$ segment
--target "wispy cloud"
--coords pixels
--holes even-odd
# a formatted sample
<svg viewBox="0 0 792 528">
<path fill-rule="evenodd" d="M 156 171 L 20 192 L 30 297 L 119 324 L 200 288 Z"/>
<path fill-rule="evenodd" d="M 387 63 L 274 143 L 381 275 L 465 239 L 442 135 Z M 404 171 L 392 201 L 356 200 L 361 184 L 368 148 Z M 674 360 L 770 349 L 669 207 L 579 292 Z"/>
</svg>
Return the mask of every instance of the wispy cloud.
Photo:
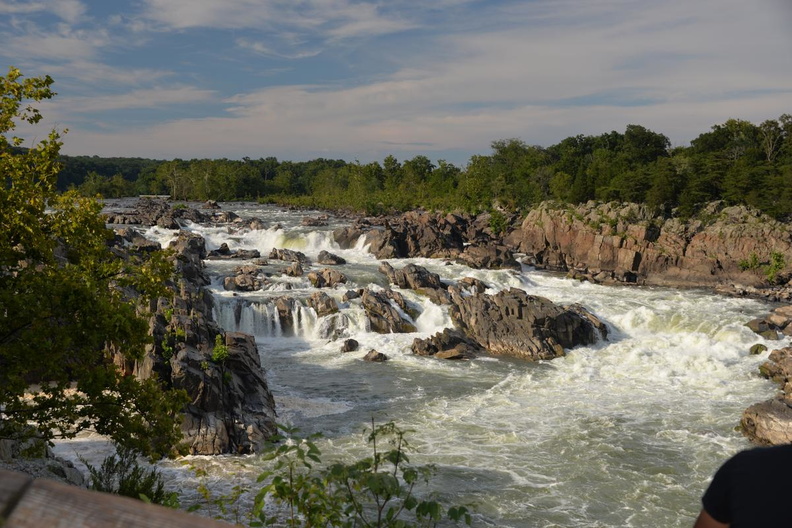
<svg viewBox="0 0 792 528">
<path fill-rule="evenodd" d="M 166 157 L 276 155 L 302 159 L 319 155 L 376 160 L 391 152 L 404 155 L 448 151 L 483 152 L 494 138 L 516 137 L 545 146 L 576 133 L 599 133 L 637 123 L 667 134 L 679 144 L 733 116 L 758 121 L 787 112 L 792 86 L 792 38 L 785 25 L 788 12 L 775 0 L 758 0 L 750 5 L 738 0 L 670 0 L 660 3 L 621 0 L 445 1 L 443 5 L 400 0 L 361 2 L 349 0 L 147 0 L 105 19 L 105 25 L 60 28 L 39 50 L 30 51 L 41 32 L 20 28 L 8 40 L 10 48 L 49 65 L 75 87 L 63 96 L 69 107 L 57 113 L 61 122 L 75 121 L 66 150 Z M 156 108 L 161 117 L 137 128 L 109 125 L 95 134 L 86 123 L 101 111 Z M 168 110 L 182 102 L 210 102 L 214 103 L 190 119 L 172 117 Z M 151 63 L 137 59 L 127 66 L 109 62 L 113 55 L 132 54 L 145 47 L 154 53 Z M 167 55 L 182 50 L 181 62 L 165 62 Z M 83 76 L 83 98 L 75 97 Z M 167 42 L 160 57 L 157 46 Z"/>
<path fill-rule="evenodd" d="M 86 7 L 84 3 L 78 0 L 42 0 L 38 1 L 12 2 L 4 1 L 0 1 L 0 15 L 5 14 L 22 14 L 45 13 L 52 14 L 69 23 L 76 23 L 82 19 L 86 12 Z"/>
</svg>

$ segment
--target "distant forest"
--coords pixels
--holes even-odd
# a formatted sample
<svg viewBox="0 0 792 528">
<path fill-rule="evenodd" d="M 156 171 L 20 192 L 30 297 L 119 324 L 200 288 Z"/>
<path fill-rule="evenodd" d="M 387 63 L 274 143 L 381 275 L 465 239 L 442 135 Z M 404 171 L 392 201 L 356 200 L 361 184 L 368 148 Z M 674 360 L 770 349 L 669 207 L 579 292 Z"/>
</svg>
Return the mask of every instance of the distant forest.
<svg viewBox="0 0 792 528">
<path fill-rule="evenodd" d="M 304 162 L 280 161 L 273 157 L 236 160 L 221 159 L 155 160 L 136 158 L 105 158 L 94 156 L 64 156 L 59 189 L 75 188 L 82 194 L 109 198 L 145 194 L 166 194 L 177 200 L 254 200 L 332 209 L 346 208 L 371 214 L 422 207 L 435 210 L 462 210 L 474 212 L 496 208 L 526 209 L 539 202 L 550 199 L 573 204 L 590 200 L 642 202 L 668 214 L 673 210 L 682 217 L 693 215 L 700 205 L 715 200 L 752 206 L 780 220 L 792 219 L 792 116 L 786 114 L 758 125 L 733 118 L 696 137 L 688 147 L 671 148 L 668 137 L 639 125 L 628 125 L 623 133 L 614 131 L 595 136 L 573 135 L 550 147 L 531 146 L 518 139 L 494 140 L 491 155 L 473 155 L 465 168 L 440 160 L 435 164 L 423 154 L 402 162 L 390 155 L 380 163 L 351 163 L 341 160 L 318 159 Z"/>
</svg>

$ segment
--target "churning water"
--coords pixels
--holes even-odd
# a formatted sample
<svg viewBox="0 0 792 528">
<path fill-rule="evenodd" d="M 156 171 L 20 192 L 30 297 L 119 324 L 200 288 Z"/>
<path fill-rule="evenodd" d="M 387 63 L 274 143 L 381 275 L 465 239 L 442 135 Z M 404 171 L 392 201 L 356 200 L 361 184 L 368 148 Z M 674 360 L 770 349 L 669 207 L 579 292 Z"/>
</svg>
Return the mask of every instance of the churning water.
<svg viewBox="0 0 792 528">
<path fill-rule="evenodd" d="M 539 363 L 487 357 L 461 363 L 414 356 L 408 349 L 414 338 L 428 336 L 451 325 L 447 311 L 411 291 L 402 292 L 419 314 L 415 320 L 418 333 L 382 335 L 370 332 L 360 304 L 341 301 L 346 289 L 387 286 L 386 278 L 377 272 L 378 262 L 362 246 L 340 251 L 330 233 L 340 222 L 324 227 L 301 227 L 303 214 L 264 206 L 229 204 L 228 208 L 244 216 L 259 216 L 273 228 L 232 234 L 226 227 L 184 226 L 206 237 L 208 250 L 226 243 L 232 248 L 259 249 L 265 258 L 273 247 L 300 250 L 313 260 L 323 248 L 344 257 L 348 263 L 338 268 L 350 279 L 346 285 L 326 292 L 339 302 L 340 313 L 322 318 L 300 301 L 290 330 L 281 327 L 272 302 L 283 294 L 303 301 L 314 290 L 306 279 L 275 276 L 265 290 L 252 293 L 224 292 L 220 279 L 239 263 L 208 261 L 216 302 L 216 318 L 226 330 L 255 334 L 280 419 L 306 433 L 323 432 L 322 451 L 342 458 L 366 454 L 362 433 L 372 420 L 392 421 L 411 432 L 407 438 L 415 449 L 411 462 L 436 464 L 439 471 L 431 485 L 446 503 L 475 503 L 478 526 L 559 527 L 690 526 L 700 507 L 699 498 L 713 472 L 726 457 L 750 445 L 735 429 L 744 407 L 772 396 L 774 387 L 755 373 L 767 354 L 750 357 L 748 347 L 762 340 L 743 324 L 770 309 L 760 301 L 722 297 L 704 291 L 602 286 L 578 282 L 527 269 L 520 272 L 474 270 L 461 265 L 423 259 L 390 261 L 396 269 L 414 261 L 450 281 L 471 275 L 487 283 L 490 294 L 514 286 L 563 304 L 579 302 L 609 324 L 609 340 L 569 351 L 566 357 Z M 254 457 L 193 457 L 192 463 L 208 467 L 212 485 L 225 490 L 236 484 L 250 484 L 262 464 Z M 193 477 L 176 463 L 162 467 L 188 502 L 195 497 Z M 390 357 L 387 363 L 367 363 L 360 358 L 372 347 Z M 352 337 L 361 343 L 359 352 L 340 353 L 341 342 Z M 153 228 L 146 234 L 166 244 L 175 232 Z M 265 271 L 278 273 L 286 264 L 271 260 Z"/>
</svg>

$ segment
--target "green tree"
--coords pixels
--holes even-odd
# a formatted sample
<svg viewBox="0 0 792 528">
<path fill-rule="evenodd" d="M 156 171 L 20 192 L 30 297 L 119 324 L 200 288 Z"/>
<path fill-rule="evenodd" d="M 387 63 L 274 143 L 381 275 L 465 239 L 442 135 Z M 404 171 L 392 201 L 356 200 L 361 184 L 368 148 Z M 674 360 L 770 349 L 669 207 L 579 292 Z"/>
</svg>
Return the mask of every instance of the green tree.
<svg viewBox="0 0 792 528">
<path fill-rule="evenodd" d="M 167 454 L 179 437 L 177 413 L 185 402 L 180 394 L 167 392 L 153 379 L 143 381 L 123 374 L 113 363 L 110 350 L 119 357 L 140 358 L 147 338 L 147 325 L 122 291 L 135 291 L 142 295 L 162 293 L 160 285 L 172 270 L 161 253 L 146 260 L 116 258 L 107 247 L 113 236 L 100 216 L 101 206 L 94 200 L 70 192 L 60 196 L 56 193 L 60 136 L 56 131 L 29 149 L 19 150 L 24 141 L 13 134 L 19 120 L 35 125 L 42 116 L 29 102 L 52 98 L 51 77 L 23 79 L 18 69 L 11 68 L 7 76 L 0 78 L 0 173 L 3 177 L 0 194 L 0 314 L 0 438 L 22 438 L 34 436 L 47 440 L 60 436 L 68 437 L 90 427 L 121 444 L 151 455 Z"/>
</svg>

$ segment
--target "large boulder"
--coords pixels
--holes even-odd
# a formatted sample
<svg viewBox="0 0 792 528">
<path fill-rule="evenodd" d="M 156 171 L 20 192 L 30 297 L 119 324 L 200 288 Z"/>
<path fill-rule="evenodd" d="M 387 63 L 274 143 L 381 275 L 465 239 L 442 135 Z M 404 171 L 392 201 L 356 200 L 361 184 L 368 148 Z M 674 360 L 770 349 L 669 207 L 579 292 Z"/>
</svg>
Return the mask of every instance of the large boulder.
<svg viewBox="0 0 792 528">
<path fill-rule="evenodd" d="M 384 291 L 374 291 L 370 289 L 365 289 L 361 297 L 361 302 L 370 323 L 371 329 L 378 333 L 395 333 L 414 332 L 416 327 L 402 317 L 399 312 L 391 303 L 391 298 L 400 298 L 391 294 L 396 292 Z M 398 303 L 398 299 L 393 302 Z M 400 301 L 404 302 L 403 297 Z"/>
<path fill-rule="evenodd" d="M 591 344 L 607 336 L 606 325 L 579 305 L 564 307 L 555 304 L 543 297 L 528 295 L 524 290 L 513 288 L 494 295 L 482 294 L 466 297 L 453 293 L 453 303 L 449 311 L 456 327 L 475 340 L 491 353 L 532 360 L 552 359 L 564 355 L 566 349 L 581 345 Z"/>
</svg>

